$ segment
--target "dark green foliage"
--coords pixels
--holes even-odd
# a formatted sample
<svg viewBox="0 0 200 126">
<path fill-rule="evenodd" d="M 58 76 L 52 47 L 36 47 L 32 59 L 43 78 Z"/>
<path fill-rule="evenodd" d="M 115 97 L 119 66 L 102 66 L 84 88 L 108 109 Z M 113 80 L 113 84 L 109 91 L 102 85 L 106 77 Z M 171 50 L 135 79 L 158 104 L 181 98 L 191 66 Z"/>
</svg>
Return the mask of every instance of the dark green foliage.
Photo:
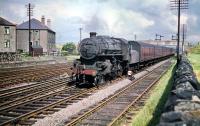
<svg viewBox="0 0 200 126">
<path fill-rule="evenodd" d="M 69 53 L 67 54 L 71 54 L 75 53 L 76 49 L 76 47 L 74 43 L 72 42 L 67 42 L 69 43 L 64 44 L 62 48 L 62 51 L 67 51 Z"/>
</svg>

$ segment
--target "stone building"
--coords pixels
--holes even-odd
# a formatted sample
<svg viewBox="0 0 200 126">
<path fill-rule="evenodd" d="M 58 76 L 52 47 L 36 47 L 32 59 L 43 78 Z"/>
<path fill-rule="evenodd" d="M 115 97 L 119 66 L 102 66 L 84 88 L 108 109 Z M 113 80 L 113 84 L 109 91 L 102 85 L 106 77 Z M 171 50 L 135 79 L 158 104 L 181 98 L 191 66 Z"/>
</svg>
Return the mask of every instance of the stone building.
<svg viewBox="0 0 200 126">
<path fill-rule="evenodd" d="M 16 25 L 12 23 L 1 17 L 0 18 L 0 53 L 5 52 L 16 52 Z"/>
<path fill-rule="evenodd" d="M 41 22 L 38 20 L 33 18 L 32 20 L 31 18 L 31 41 L 30 46 L 31 44 L 33 48 L 43 47 L 43 52 L 52 53 L 50 52 L 55 52 L 56 50 L 55 40 L 56 34 L 54 31 L 47 26 L 45 24 L 45 19 L 46 18 L 42 17 L 42 21 Z M 22 51 L 25 52 L 29 52 L 29 21 L 27 21 L 19 25 L 17 25 L 17 49 Z"/>
</svg>

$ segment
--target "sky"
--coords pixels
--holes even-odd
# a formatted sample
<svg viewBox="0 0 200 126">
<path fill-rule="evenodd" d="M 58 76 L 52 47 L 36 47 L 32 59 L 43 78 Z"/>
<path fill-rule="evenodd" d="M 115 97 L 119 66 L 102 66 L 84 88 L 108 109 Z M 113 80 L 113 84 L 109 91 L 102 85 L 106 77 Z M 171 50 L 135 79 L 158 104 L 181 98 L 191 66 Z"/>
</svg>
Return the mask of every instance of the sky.
<svg viewBox="0 0 200 126">
<path fill-rule="evenodd" d="M 174 36 L 177 32 L 177 10 L 170 10 L 170 0 L 0 0 L 0 16 L 16 24 L 20 24 L 24 21 L 27 21 L 28 19 L 26 12 L 26 4 L 30 3 L 34 5 L 33 14 L 32 18 L 37 18 L 35 19 L 41 20 L 41 16 L 44 15 L 46 19 L 51 19 L 51 29 L 56 32 L 56 43 L 74 42 L 78 42 L 80 38 L 79 28 L 82 28 L 82 38 L 89 37 L 89 32 L 97 32 L 98 35 L 107 35 L 111 36 L 124 38 L 128 40 L 133 40 L 135 35 L 137 36 L 137 40 L 144 40 L 155 39 L 155 34 L 159 34 L 165 37 L 161 39 L 170 40 L 173 33 Z M 200 0 L 189 0 L 189 9 L 181 11 L 181 24 L 187 24 L 187 35 L 186 39 L 191 42 L 195 42 L 200 40 L 200 13 L 199 8 L 200 4 Z"/>
</svg>

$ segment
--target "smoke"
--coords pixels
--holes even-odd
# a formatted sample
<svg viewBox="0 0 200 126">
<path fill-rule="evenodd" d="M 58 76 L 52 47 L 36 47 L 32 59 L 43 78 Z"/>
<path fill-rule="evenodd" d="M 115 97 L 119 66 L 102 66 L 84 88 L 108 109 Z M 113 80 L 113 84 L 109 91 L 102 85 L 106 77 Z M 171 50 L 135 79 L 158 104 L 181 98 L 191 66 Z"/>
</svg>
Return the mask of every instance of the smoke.
<svg viewBox="0 0 200 126">
<path fill-rule="evenodd" d="M 97 13 L 93 15 L 89 21 L 85 22 L 85 31 L 89 33 L 90 32 L 105 33 L 107 30 L 108 32 L 108 26 L 106 22 L 104 20 L 97 16 Z"/>
</svg>

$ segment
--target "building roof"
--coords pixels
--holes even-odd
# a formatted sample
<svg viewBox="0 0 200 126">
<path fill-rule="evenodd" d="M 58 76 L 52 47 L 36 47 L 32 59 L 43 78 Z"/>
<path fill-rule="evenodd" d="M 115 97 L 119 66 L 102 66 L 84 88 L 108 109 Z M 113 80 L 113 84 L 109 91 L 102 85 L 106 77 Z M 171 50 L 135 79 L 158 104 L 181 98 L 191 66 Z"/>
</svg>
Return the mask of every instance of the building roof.
<svg viewBox="0 0 200 126">
<path fill-rule="evenodd" d="M 55 33 L 53 30 L 48 27 L 38 20 L 34 18 L 33 18 L 30 20 L 31 24 L 31 29 L 36 30 L 48 30 Z M 25 30 L 29 29 L 29 21 L 27 21 L 19 25 L 17 25 L 17 30 Z"/>
<path fill-rule="evenodd" d="M 0 25 L 7 26 L 16 26 L 16 25 L 12 23 L 1 17 L 0 18 Z"/>
</svg>

